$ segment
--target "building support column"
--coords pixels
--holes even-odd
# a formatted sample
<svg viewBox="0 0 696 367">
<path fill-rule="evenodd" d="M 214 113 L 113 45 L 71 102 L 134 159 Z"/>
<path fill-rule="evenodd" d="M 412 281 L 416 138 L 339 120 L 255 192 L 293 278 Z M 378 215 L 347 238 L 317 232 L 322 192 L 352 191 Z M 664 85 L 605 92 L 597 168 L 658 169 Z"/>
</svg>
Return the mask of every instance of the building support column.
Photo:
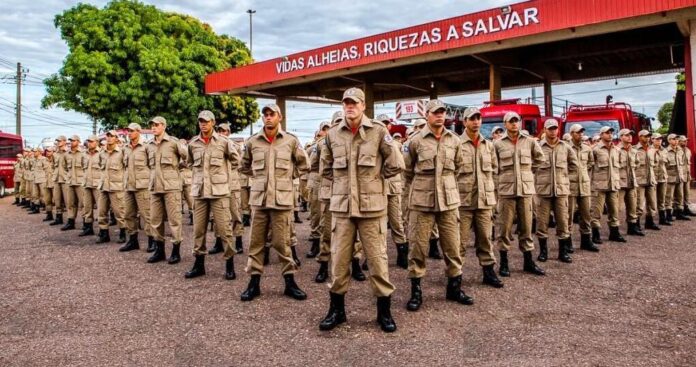
<svg viewBox="0 0 696 367">
<path fill-rule="evenodd" d="M 501 82 L 500 67 L 491 63 L 489 66 L 489 101 L 502 100 Z"/>
<path fill-rule="evenodd" d="M 430 90 L 429 95 L 430 100 L 438 99 L 438 91 L 436 82 L 432 81 L 431 82 L 431 86 Z"/>
<path fill-rule="evenodd" d="M 374 84 L 367 82 L 364 84 L 365 102 L 366 107 L 365 111 L 365 115 L 370 118 L 374 120 Z"/>
<path fill-rule="evenodd" d="M 553 103 L 552 88 L 552 84 L 550 80 L 544 80 L 543 88 L 544 96 L 544 101 L 545 115 L 548 116 L 554 116 L 553 111 Z"/>
<path fill-rule="evenodd" d="M 286 104 L 286 98 L 284 97 L 279 96 L 277 97 L 276 98 L 276 103 L 278 106 L 281 112 L 282 116 L 281 127 L 283 131 L 287 131 L 287 125 Z"/>
<path fill-rule="evenodd" d="M 694 62 L 696 59 L 696 32 L 692 31 L 696 25 L 694 20 L 689 21 L 690 34 L 684 43 L 685 70 L 686 106 L 686 134 L 688 141 L 688 146 L 692 152 L 696 151 L 696 131 L 695 116 L 696 96 L 694 93 L 696 90 L 696 80 L 694 76 L 696 66 Z M 694 159 L 691 160 L 691 169 L 692 179 L 696 172 L 696 165 Z"/>
</svg>

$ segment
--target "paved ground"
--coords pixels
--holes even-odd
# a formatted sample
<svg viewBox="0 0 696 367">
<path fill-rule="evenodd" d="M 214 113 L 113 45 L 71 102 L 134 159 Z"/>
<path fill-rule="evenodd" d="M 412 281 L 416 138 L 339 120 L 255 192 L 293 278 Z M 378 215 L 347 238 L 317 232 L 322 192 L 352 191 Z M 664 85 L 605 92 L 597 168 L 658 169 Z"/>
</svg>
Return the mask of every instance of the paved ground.
<svg viewBox="0 0 696 367">
<path fill-rule="evenodd" d="M 693 366 L 696 343 L 696 221 L 682 223 L 625 244 L 605 243 L 600 254 L 576 253 L 570 266 L 552 260 L 542 265 L 549 274 L 541 279 L 521 273 L 521 255 L 516 252 L 510 257 L 513 273 L 502 290 L 481 286 L 479 265 L 471 255 L 466 259 L 464 287 L 476 300 L 475 306 L 462 306 L 444 301 L 443 264 L 432 260 L 424 285 L 424 307 L 416 314 L 404 309 L 410 291 L 405 271 L 394 266 L 395 250 L 390 247 L 390 275 L 397 286 L 392 309 L 399 330 L 392 335 L 382 334 L 375 322 L 376 309 L 367 283 L 353 283 L 347 297 L 348 323 L 330 332 L 320 332 L 317 325 L 328 309 L 327 287 L 311 281 L 318 267 L 314 261 L 304 261 L 297 281 L 309 295 L 308 301 L 298 302 L 282 296 L 283 284 L 275 256 L 262 280 L 262 296 L 251 304 L 238 301 L 249 277 L 241 272 L 247 256 L 236 257 L 238 280 L 224 281 L 221 255 L 208 258 L 206 277 L 186 281 L 182 274 L 191 267 L 191 226 L 185 226 L 184 260 L 179 265 L 145 264 L 146 252 L 117 253 L 118 244 L 94 245 L 94 238 L 79 238 L 76 231 L 64 233 L 41 222 L 43 215 L 28 215 L 5 199 L 0 200 L 0 365 L 5 366 L 200 366 L 273 365 L 294 366 L 317 365 L 454 365 Z M 302 254 L 306 253 L 307 221 L 298 227 Z"/>
</svg>

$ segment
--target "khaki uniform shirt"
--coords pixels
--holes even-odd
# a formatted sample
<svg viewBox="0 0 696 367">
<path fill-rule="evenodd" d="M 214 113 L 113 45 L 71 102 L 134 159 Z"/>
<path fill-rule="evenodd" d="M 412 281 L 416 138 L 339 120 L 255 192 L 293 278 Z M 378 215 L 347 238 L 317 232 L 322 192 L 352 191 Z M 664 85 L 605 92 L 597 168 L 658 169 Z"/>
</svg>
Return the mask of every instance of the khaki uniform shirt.
<svg viewBox="0 0 696 367">
<path fill-rule="evenodd" d="M 23 158 L 18 158 L 16 162 L 14 164 L 14 182 L 20 182 L 23 178 Z"/>
<path fill-rule="evenodd" d="M 665 150 L 665 162 L 667 173 L 667 182 L 672 184 L 681 183 L 683 176 L 683 165 L 679 163 L 681 157 L 679 148 L 673 148 L 672 146 L 668 146 Z"/>
<path fill-rule="evenodd" d="M 325 144 L 321 152 L 322 176 L 332 182 L 330 204 L 329 210 L 339 217 L 348 217 L 369 218 L 380 217 L 387 214 L 387 190 L 385 186 L 385 179 L 401 173 L 402 169 L 399 165 L 398 152 L 394 149 L 393 140 L 384 124 L 364 115 L 354 135 L 346 120 L 331 128 L 325 138 Z"/>
<path fill-rule="evenodd" d="M 388 190 L 387 195 L 390 196 L 397 195 L 401 195 L 403 190 L 402 175 L 399 174 L 387 179 L 387 188 Z M 396 150 L 395 154 L 397 155 L 397 158 L 401 167 L 405 167 L 404 157 L 401 153 L 402 149 L 403 149 L 402 145 L 399 141 L 395 140 L 392 142 Z"/>
<path fill-rule="evenodd" d="M 56 183 L 66 184 L 69 182 L 67 166 L 67 152 L 55 151 L 53 157 L 53 181 Z"/>
<path fill-rule="evenodd" d="M 637 144 L 635 147 L 637 162 L 637 166 L 635 172 L 637 185 L 644 187 L 656 186 L 657 182 L 655 174 L 657 167 L 656 153 L 654 148 L 649 144 L 645 149 L 641 144 Z"/>
<path fill-rule="evenodd" d="M 667 177 L 666 160 L 665 162 L 666 157 L 665 148 L 655 149 L 653 146 L 653 150 L 655 155 L 655 162 L 656 164 L 654 170 L 656 181 L 658 183 L 663 183 L 667 182 Z"/>
<path fill-rule="evenodd" d="M 637 164 L 637 152 L 632 146 L 627 149 L 622 146 L 616 148 L 619 150 L 619 162 L 620 184 L 621 189 L 631 189 L 637 187 L 637 181 L 635 171 Z"/>
<path fill-rule="evenodd" d="M 109 192 L 119 192 L 125 190 L 126 169 L 123 149 L 117 145 L 110 153 L 106 148 L 100 154 L 102 174 L 101 184 L 98 188 L 102 191 Z"/>
<path fill-rule="evenodd" d="M 85 168 L 85 174 L 84 187 L 89 188 L 98 188 L 101 180 L 102 170 L 101 155 L 99 151 L 95 151 L 94 153 L 86 152 L 85 155 L 87 158 L 87 165 Z"/>
<path fill-rule="evenodd" d="M 148 144 L 148 155 L 150 171 L 150 181 L 149 188 L 152 193 L 162 193 L 174 191 L 180 191 L 183 189 L 182 182 L 182 178 L 179 170 L 180 162 L 186 162 L 188 156 L 188 152 L 185 146 L 176 138 L 172 137 L 165 133 L 162 137 L 161 141 L 157 144 L 157 139 L 153 138 Z"/>
<path fill-rule="evenodd" d="M 324 137 L 320 137 L 309 147 L 308 152 L 309 161 L 308 163 L 309 167 L 308 188 L 313 188 L 316 186 L 321 184 L 321 176 L 319 171 L 320 165 L 320 146 L 324 144 Z"/>
<path fill-rule="evenodd" d="M 686 182 L 690 181 L 691 177 L 691 150 L 687 147 L 681 147 L 681 157 L 680 161 L 682 166 L 682 182 Z"/>
<path fill-rule="evenodd" d="M 574 150 L 564 141 L 560 140 L 553 146 L 548 143 L 546 139 L 542 139 L 539 144 L 544 154 L 544 161 L 540 164 L 535 173 L 535 186 L 537 195 L 541 197 L 561 197 L 570 195 L 569 170 L 571 168 L 577 171 L 577 157 Z"/>
<path fill-rule="evenodd" d="M 188 165 L 191 166 L 193 175 L 192 179 L 191 192 L 192 197 L 199 199 L 215 199 L 227 197 L 231 195 L 230 183 L 231 179 L 230 177 L 231 171 L 238 168 L 240 159 L 238 150 L 232 141 L 226 137 L 215 132 L 214 131 L 207 144 L 203 138 L 199 135 L 192 138 L 188 145 Z"/>
<path fill-rule="evenodd" d="M 126 168 L 126 184 L 125 189 L 128 191 L 135 191 L 149 189 L 150 179 L 151 173 L 149 163 L 149 152 L 147 143 L 144 142 L 142 136 L 134 147 L 129 143 L 125 145 L 122 151 L 123 153 L 124 165 Z"/>
<path fill-rule="evenodd" d="M 544 161 L 544 153 L 536 142 L 532 138 L 519 134 L 516 142 L 511 139 L 506 133 L 498 140 L 494 142 L 498 160 L 498 165 L 499 173 L 497 177 L 498 181 L 498 192 L 501 197 L 527 197 L 536 194 L 535 188 L 533 170 Z"/>
<path fill-rule="evenodd" d="M 323 161 L 321 160 L 321 156 L 323 149 L 325 149 L 326 145 L 324 140 L 323 140 L 317 144 L 316 148 L 317 150 L 316 155 L 319 160 L 319 165 L 318 180 L 320 180 L 320 184 L 319 199 L 327 202 L 331 200 L 332 180 L 323 177 Z"/>
<path fill-rule="evenodd" d="M 53 156 L 51 158 L 47 158 L 46 163 L 44 166 L 44 170 L 46 178 L 46 187 L 50 189 L 54 188 L 54 182 L 53 167 L 54 163 Z"/>
<path fill-rule="evenodd" d="M 234 167 L 230 164 L 228 164 L 229 174 L 229 179 L 230 191 L 237 192 L 241 190 L 240 179 L 239 167 L 241 154 L 242 154 L 241 149 L 237 143 L 229 139 L 228 139 L 231 146 L 237 153 L 237 162 Z"/>
<path fill-rule="evenodd" d="M 577 145 L 571 144 L 577 158 L 577 165 L 574 167 L 568 167 L 568 173 L 570 185 L 570 196 L 588 197 L 592 195 L 590 175 L 595 163 L 594 156 L 590 147 L 585 144 L 581 143 Z"/>
<path fill-rule="evenodd" d="M 87 166 L 87 156 L 78 147 L 78 150 L 73 152 L 73 151 L 68 152 L 65 157 L 66 163 L 66 167 L 68 171 L 68 176 L 67 183 L 71 186 L 82 186 L 84 183 L 85 173 L 85 169 Z"/>
<path fill-rule="evenodd" d="M 478 145 L 475 145 L 473 140 L 467 135 L 466 131 L 460 136 L 463 161 L 458 177 L 458 186 L 460 198 L 460 206 L 464 209 L 470 210 L 481 209 L 492 209 L 495 205 L 497 201 L 495 193 L 495 185 L 494 176 L 498 169 L 496 151 L 492 141 L 485 139 L 483 135 L 479 134 L 478 139 Z"/>
<path fill-rule="evenodd" d="M 595 164 L 592 173 L 592 191 L 618 191 L 620 188 L 619 163 L 619 155 L 618 148 L 611 143 L 608 149 L 602 141 L 593 148 L 593 152 Z"/>
<path fill-rule="evenodd" d="M 24 180 L 33 182 L 33 167 L 35 159 L 32 157 L 28 157 L 23 160 L 23 176 Z"/>
<path fill-rule="evenodd" d="M 293 179 L 308 172 L 307 156 L 296 136 L 279 129 L 273 141 L 269 141 L 263 130 L 248 139 L 243 154 L 241 172 L 251 177 L 251 184 L 249 200 L 249 205 L 259 209 L 270 209 L 289 210 L 295 208 Z"/>
<path fill-rule="evenodd" d="M 46 171 L 45 167 L 49 165 L 48 159 L 44 156 L 40 156 L 39 158 L 35 160 L 32 170 L 33 170 L 33 178 L 35 184 L 45 184 L 47 181 Z"/>
</svg>

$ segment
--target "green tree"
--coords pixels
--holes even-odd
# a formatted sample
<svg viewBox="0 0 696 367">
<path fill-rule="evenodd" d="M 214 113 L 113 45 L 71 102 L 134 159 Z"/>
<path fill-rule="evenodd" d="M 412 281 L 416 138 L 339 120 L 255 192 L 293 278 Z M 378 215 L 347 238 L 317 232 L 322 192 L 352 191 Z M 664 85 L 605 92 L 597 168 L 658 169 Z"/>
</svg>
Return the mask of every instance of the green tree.
<svg viewBox="0 0 696 367">
<path fill-rule="evenodd" d="M 667 102 L 661 106 L 657 113 L 657 120 L 661 123 L 661 127 L 656 131 L 662 134 L 667 133 L 668 131 L 674 105 L 674 102 Z"/>
<path fill-rule="evenodd" d="M 247 47 L 240 40 L 224 35 L 216 35 L 209 26 L 190 16 L 162 11 L 153 6 L 130 0 L 117 0 L 109 3 L 102 9 L 86 4 L 79 4 L 56 16 L 55 23 L 68 47 L 69 52 L 59 72 L 46 79 L 47 94 L 42 101 L 42 108 L 54 106 L 87 114 L 107 129 L 123 127 L 132 122 L 146 123 L 152 116 L 161 115 L 167 119 L 169 133 L 181 137 L 190 137 L 197 132 L 196 118 L 199 111 L 208 109 L 214 112 L 218 121 L 228 121 L 237 131 L 260 117 L 255 99 L 226 96 L 207 96 L 203 94 L 204 76 L 209 73 L 247 64 L 252 61 Z"/>
</svg>

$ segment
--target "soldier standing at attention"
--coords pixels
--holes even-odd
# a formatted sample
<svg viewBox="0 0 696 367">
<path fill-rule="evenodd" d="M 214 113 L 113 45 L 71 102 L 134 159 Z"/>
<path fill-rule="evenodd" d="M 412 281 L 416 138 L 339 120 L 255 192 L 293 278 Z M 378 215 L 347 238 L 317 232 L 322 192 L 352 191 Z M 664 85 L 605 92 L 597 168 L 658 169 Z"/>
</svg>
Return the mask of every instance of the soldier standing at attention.
<svg viewBox="0 0 696 367">
<path fill-rule="evenodd" d="M 129 238 L 127 244 L 118 250 L 127 251 L 139 249 L 138 235 L 140 219 L 144 222 L 144 230 L 148 238 L 147 252 L 153 252 L 155 248 L 153 235 L 154 231 L 150 222 L 150 199 L 149 182 L 151 173 L 149 166 L 149 152 L 146 143 L 141 135 L 141 126 L 137 123 L 130 123 L 127 128 L 129 141 L 122 150 L 125 167 L 125 190 L 123 195 L 124 211 L 124 220 Z"/>
<path fill-rule="evenodd" d="M 53 191 L 54 187 L 53 170 L 54 148 L 52 147 L 47 148 L 45 153 L 46 157 L 46 163 L 44 166 L 44 174 L 46 178 L 46 183 L 42 194 L 43 198 L 46 208 L 46 217 L 42 220 L 45 222 L 53 220 L 53 210 L 54 206 Z"/>
<path fill-rule="evenodd" d="M 677 134 L 669 134 L 668 139 L 669 145 L 665 151 L 665 161 L 667 172 L 667 181 L 668 183 L 666 191 L 667 221 L 673 221 L 673 219 L 682 220 L 691 220 L 682 214 L 683 198 L 683 185 L 684 177 L 683 152 L 679 145 Z"/>
<path fill-rule="evenodd" d="M 87 158 L 80 148 L 80 136 L 74 135 L 68 140 L 70 143 L 70 150 L 66 156 L 66 167 L 68 171 L 67 184 L 68 219 L 66 224 L 60 229 L 63 231 L 75 229 L 75 219 L 77 216 L 79 207 L 84 203 L 83 197 L 84 171 L 87 165 Z"/>
<path fill-rule="evenodd" d="M 636 212 L 637 202 L 636 189 L 637 183 L 635 171 L 637 164 L 637 151 L 632 147 L 633 131 L 629 129 L 622 129 L 619 133 L 619 137 L 621 141 L 621 147 L 619 150 L 619 174 L 620 180 L 619 201 L 624 203 L 626 212 L 627 232 L 628 235 L 644 236 L 645 235 L 639 226 L 638 219 Z"/>
<path fill-rule="evenodd" d="M 584 134 L 585 129 L 579 124 L 575 124 L 570 127 L 570 132 L 571 138 L 570 143 L 577 157 L 577 165 L 574 167 L 569 167 L 568 171 L 570 186 L 570 194 L 568 206 L 569 226 L 569 232 L 572 236 L 572 219 L 575 212 L 578 211 L 579 227 L 581 238 L 581 249 L 593 252 L 598 252 L 599 250 L 592 241 L 591 212 L 591 201 L 592 195 L 590 173 L 594 165 L 594 157 L 591 147 L 583 142 Z M 570 245 L 572 248 L 572 241 Z"/>
<path fill-rule="evenodd" d="M 54 152 L 53 167 L 53 173 L 54 189 L 53 193 L 55 208 L 55 219 L 49 223 L 50 226 L 63 224 L 63 213 L 66 208 L 68 177 L 66 162 L 67 153 L 66 152 L 66 137 L 61 135 L 56 138 L 56 151 Z"/>
<path fill-rule="evenodd" d="M 657 183 L 655 172 L 658 165 L 656 159 L 656 152 L 650 144 L 651 132 L 647 130 L 641 130 L 639 133 L 639 143 L 635 147 L 637 162 L 637 166 L 635 171 L 637 183 L 637 208 L 636 212 L 638 220 L 638 226 L 640 229 L 640 219 L 645 212 L 645 228 L 652 230 L 661 230 L 654 222 L 653 216 L 657 211 L 655 190 Z"/>
<path fill-rule="evenodd" d="M 99 232 L 96 244 L 110 242 L 109 227 L 109 223 L 110 219 L 109 210 L 114 213 L 119 229 L 119 243 L 126 242 L 126 231 L 124 217 L 124 190 L 125 168 L 123 149 L 118 145 L 118 135 L 116 131 L 112 130 L 106 133 L 107 142 L 106 148 L 99 153 L 101 172 L 101 179 L 98 186 L 99 190 L 99 201 L 98 205 L 99 213 Z M 122 251 L 132 245 L 130 241 L 123 246 L 118 251 Z"/>
<path fill-rule="evenodd" d="M 97 205 L 99 193 L 98 188 L 101 180 L 102 168 L 100 165 L 100 155 L 98 147 L 99 141 L 97 135 L 91 135 L 87 140 L 87 151 L 85 155 L 87 159 L 87 164 L 85 168 L 85 178 L 83 190 L 84 205 L 83 222 L 82 232 L 78 236 L 85 236 L 94 235 L 93 223 Z"/>
<path fill-rule="evenodd" d="M 359 233 L 370 269 L 369 277 L 373 292 L 377 299 L 377 321 L 384 332 L 396 331 L 396 325 L 391 315 L 391 295 L 396 287 L 389 281 L 386 245 L 387 225 L 387 202 L 385 180 L 398 174 L 402 171 L 388 131 L 382 123 L 365 116 L 365 93 L 357 88 L 350 88 L 343 93 L 344 121 L 329 129 L 321 155 L 322 177 L 332 181 L 330 208 L 332 213 L 331 264 L 330 308 L 328 314 L 320 323 L 320 330 L 329 330 L 346 321 L 345 306 L 345 294 L 348 289 L 351 273 L 351 267 L 356 239 Z"/>
<path fill-rule="evenodd" d="M 43 198 L 43 192 L 45 188 L 47 179 L 46 177 L 45 168 L 48 163 L 47 158 L 42 155 L 42 150 L 38 147 L 34 149 L 34 164 L 32 168 L 34 180 L 33 194 L 34 200 L 32 209 L 28 214 L 39 214 L 42 200 Z"/>
<path fill-rule="evenodd" d="M 656 197 L 656 206 L 658 210 L 659 222 L 660 225 L 671 226 L 671 222 L 667 221 L 666 211 L 667 207 L 666 202 L 666 198 L 667 174 L 665 158 L 666 158 L 665 148 L 662 147 L 662 135 L 658 133 L 653 133 L 651 139 L 652 146 L 655 153 L 655 159 L 656 165 L 654 170 L 656 181 L 655 193 Z"/>
<path fill-rule="evenodd" d="M 689 206 L 690 202 L 690 198 L 691 174 L 691 161 L 692 153 L 690 149 L 688 148 L 687 143 L 688 140 L 686 136 L 680 135 L 678 139 L 681 148 L 683 152 L 682 158 L 683 172 L 684 175 L 683 180 L 683 207 L 682 214 L 685 216 L 696 216 L 696 214 L 691 211 Z"/>
<path fill-rule="evenodd" d="M 619 155 L 618 148 L 613 145 L 613 137 L 614 129 L 609 126 L 603 126 L 600 130 L 600 140 L 593 149 L 593 153 L 595 164 L 592 174 L 592 187 L 594 194 L 593 198 L 592 223 L 592 241 L 596 244 L 603 244 L 600 237 L 601 219 L 605 204 L 606 202 L 607 210 L 607 220 L 609 225 L 610 233 L 609 240 L 617 242 L 626 242 L 619 232 L 618 210 L 618 192 L 620 188 L 619 163 Z"/>
<path fill-rule="evenodd" d="M 17 159 L 13 166 L 14 170 L 13 180 L 14 184 L 14 194 L 15 198 L 14 205 L 19 206 L 23 204 L 23 200 L 21 193 L 21 184 L 23 176 L 23 156 L 20 152 L 16 156 Z"/>
<path fill-rule="evenodd" d="M 321 202 L 319 199 L 319 194 L 321 186 L 321 176 L 319 172 L 319 165 L 320 161 L 319 152 L 319 147 L 323 145 L 324 137 L 331 125 L 329 121 L 322 121 L 319 126 L 314 143 L 310 146 L 308 155 L 310 172 L 308 176 L 308 180 L 307 185 L 310 191 L 309 199 L 309 203 L 311 230 L 309 237 L 311 243 L 310 250 L 307 254 L 307 258 L 314 258 L 320 253 L 320 244 L 322 228 L 321 225 Z"/>
</svg>

